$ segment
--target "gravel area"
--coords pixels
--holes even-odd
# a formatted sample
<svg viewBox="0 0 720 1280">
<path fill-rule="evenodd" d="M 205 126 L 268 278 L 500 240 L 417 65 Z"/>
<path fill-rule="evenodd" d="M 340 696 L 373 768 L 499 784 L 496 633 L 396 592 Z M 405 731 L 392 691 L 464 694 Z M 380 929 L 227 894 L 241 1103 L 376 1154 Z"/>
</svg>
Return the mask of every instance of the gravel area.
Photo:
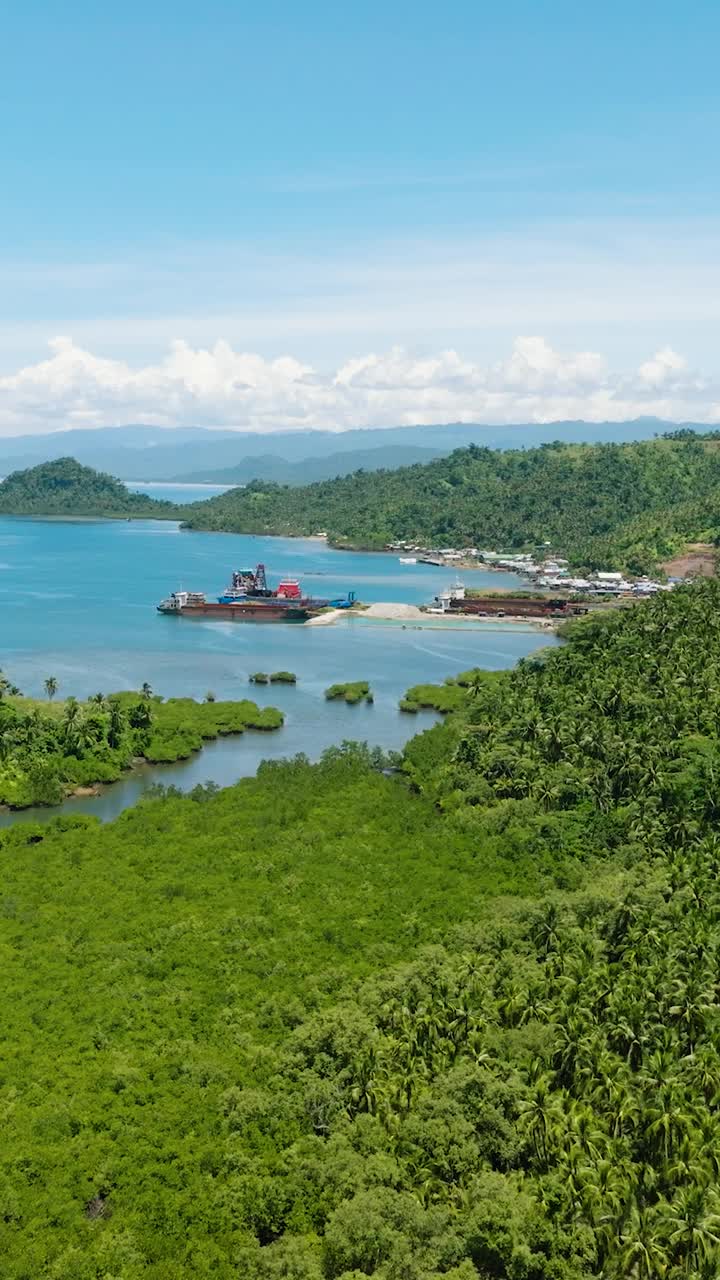
<svg viewBox="0 0 720 1280">
<path fill-rule="evenodd" d="M 418 607 L 410 604 L 385 602 L 372 603 L 363 613 L 363 616 L 384 619 L 407 619 L 411 620 L 421 618 L 426 616 Z"/>
</svg>

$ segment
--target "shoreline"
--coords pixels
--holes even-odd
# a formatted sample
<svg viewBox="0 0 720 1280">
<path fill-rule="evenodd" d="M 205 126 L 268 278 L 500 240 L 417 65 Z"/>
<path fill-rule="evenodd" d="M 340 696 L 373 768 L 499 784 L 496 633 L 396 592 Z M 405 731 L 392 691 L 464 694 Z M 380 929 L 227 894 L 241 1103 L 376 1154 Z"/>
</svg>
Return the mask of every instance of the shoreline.
<svg viewBox="0 0 720 1280">
<path fill-rule="evenodd" d="M 248 733 L 268 734 L 277 732 L 284 727 L 284 722 L 276 728 L 261 728 L 253 726 L 227 730 L 203 737 L 201 744 L 185 753 L 168 760 L 153 760 L 145 756 L 135 756 L 120 771 L 117 777 L 110 780 L 100 780 L 79 784 L 67 790 L 62 800 L 49 804 L 33 801 L 25 805 L 14 805 L 0 802 L 0 815 L 20 815 L 29 809 L 38 809 L 60 812 L 63 806 L 74 799 L 97 798 L 136 773 L 145 769 L 155 770 L 182 764 L 202 754 L 206 744 L 216 742 L 222 739 L 239 738 Z"/>
<path fill-rule="evenodd" d="M 432 614 L 415 605 L 397 602 L 376 602 L 362 609 L 336 609 L 320 615 L 304 623 L 304 627 L 332 626 L 342 622 L 370 626 L 389 626 L 409 630 L 461 630 L 494 629 L 499 631 L 522 629 L 530 631 L 557 633 L 558 622 L 544 618 L 530 618 L 524 615 L 506 615 L 501 619 L 496 616 Z"/>
</svg>

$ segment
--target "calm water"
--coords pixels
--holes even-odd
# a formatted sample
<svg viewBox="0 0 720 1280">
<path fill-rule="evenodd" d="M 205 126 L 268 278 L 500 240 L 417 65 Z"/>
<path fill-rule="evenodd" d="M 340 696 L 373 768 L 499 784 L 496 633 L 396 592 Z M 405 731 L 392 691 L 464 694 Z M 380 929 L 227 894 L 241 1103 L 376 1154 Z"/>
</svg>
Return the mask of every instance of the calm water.
<svg viewBox="0 0 720 1280">
<path fill-rule="evenodd" d="M 113 817 L 156 779 L 186 787 L 211 779 L 224 785 L 254 772 L 260 759 L 305 752 L 314 758 L 330 744 L 352 737 L 396 749 L 431 718 L 399 714 L 396 702 L 410 684 L 438 680 L 474 664 L 497 670 L 555 639 L 537 631 L 474 623 L 441 630 L 437 624 L 417 628 L 357 619 L 326 627 L 239 624 L 167 617 L 155 612 L 157 601 L 179 586 L 218 594 L 234 569 L 265 561 L 271 581 L 292 573 L 312 594 L 335 596 L 353 589 L 363 601 L 427 602 L 448 583 L 448 571 L 427 566 L 402 566 L 394 556 L 333 551 L 321 542 L 181 531 L 176 523 L 144 521 L 63 521 L 0 519 L 0 666 L 26 694 L 41 696 L 45 677 L 54 675 L 62 697 L 137 688 L 146 680 L 163 696 L 186 695 L 202 698 L 209 689 L 219 698 L 251 698 L 279 706 L 286 714 L 286 727 L 272 735 L 249 734 L 212 744 L 187 763 L 144 770 L 108 789 L 101 797 L 69 801 L 67 807 Z M 369 679 L 376 697 L 373 707 L 326 704 L 322 693 L 330 683 L 351 679 Z M 251 671 L 279 669 L 297 672 L 298 686 L 256 688 L 247 683 Z M 462 576 L 474 585 L 518 586 L 514 576 L 471 571 Z"/>
<path fill-rule="evenodd" d="M 182 504 L 205 500 L 225 491 L 232 486 L 204 484 L 200 485 L 186 484 L 174 484 L 170 482 L 148 482 L 126 481 L 126 487 L 133 492 L 138 492 L 157 499 Z"/>
</svg>

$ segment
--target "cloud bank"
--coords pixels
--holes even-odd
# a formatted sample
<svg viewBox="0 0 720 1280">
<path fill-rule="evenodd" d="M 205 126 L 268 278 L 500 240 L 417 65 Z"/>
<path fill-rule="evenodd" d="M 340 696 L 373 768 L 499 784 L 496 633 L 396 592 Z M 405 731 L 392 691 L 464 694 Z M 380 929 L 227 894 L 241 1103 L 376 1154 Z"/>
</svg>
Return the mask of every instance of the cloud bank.
<svg viewBox="0 0 720 1280">
<path fill-rule="evenodd" d="M 74 427 L 144 423 L 161 426 L 189 425 L 220 426 L 265 432 L 293 427 L 336 429 L 455 421 L 500 424 L 561 420 L 618 421 L 645 415 L 671 420 L 720 424 L 720 379 L 694 372 L 683 357 L 668 346 L 650 354 L 634 371 L 612 370 L 601 354 L 591 351 L 562 352 L 553 348 L 542 336 L 517 336 L 505 359 L 485 366 L 451 349 L 420 357 L 400 347 L 347 359 L 331 372 L 320 371 L 288 354 L 272 359 L 234 349 L 225 339 L 210 348 L 196 348 L 178 339 L 160 362 L 133 369 L 126 361 L 99 357 L 65 337 L 52 339 L 48 358 L 0 378 L 0 433 L 7 435 Z"/>
</svg>

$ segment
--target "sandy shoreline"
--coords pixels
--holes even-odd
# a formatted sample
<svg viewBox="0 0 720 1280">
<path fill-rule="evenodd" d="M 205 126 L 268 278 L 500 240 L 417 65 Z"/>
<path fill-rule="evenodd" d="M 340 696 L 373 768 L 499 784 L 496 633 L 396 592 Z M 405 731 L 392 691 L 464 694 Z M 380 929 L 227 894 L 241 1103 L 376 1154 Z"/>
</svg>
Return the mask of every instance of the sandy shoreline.
<svg viewBox="0 0 720 1280">
<path fill-rule="evenodd" d="M 556 623 L 546 619 L 535 619 L 520 615 L 492 616 L 436 614 L 429 613 L 412 604 L 393 602 L 376 602 L 361 610 L 334 609 L 307 621 L 304 626 L 327 626 L 342 622 L 365 625 L 391 625 L 405 629 L 475 630 L 489 627 L 497 630 L 522 628 L 528 630 L 551 632 L 556 631 Z"/>
</svg>

